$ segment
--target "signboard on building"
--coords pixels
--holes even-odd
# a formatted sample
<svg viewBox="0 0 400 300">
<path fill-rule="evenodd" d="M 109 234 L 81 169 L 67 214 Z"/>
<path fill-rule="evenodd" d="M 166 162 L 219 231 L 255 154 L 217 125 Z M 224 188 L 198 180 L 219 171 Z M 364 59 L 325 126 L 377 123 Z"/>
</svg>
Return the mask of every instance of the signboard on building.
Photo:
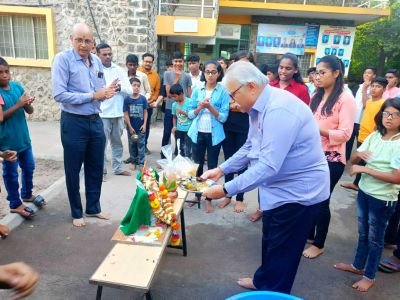
<svg viewBox="0 0 400 300">
<path fill-rule="evenodd" d="M 218 24 L 217 26 L 217 30 L 216 37 L 222 39 L 229 39 L 238 40 L 240 39 L 241 31 L 241 25 L 231 24 Z"/>
<path fill-rule="evenodd" d="M 320 25 L 316 24 L 307 24 L 306 43 L 305 41 L 306 47 L 312 47 L 316 48 L 318 44 L 318 40 L 320 28 Z"/>
<path fill-rule="evenodd" d="M 355 27 L 337 26 L 320 25 L 320 31 L 316 55 L 316 59 L 315 64 L 317 64 L 322 57 L 328 55 L 334 55 L 341 59 L 345 66 L 345 76 L 347 76 L 350 65 L 353 46 L 355 35 Z"/>
<path fill-rule="evenodd" d="M 256 52 L 261 53 L 283 54 L 287 52 L 291 52 L 297 55 L 304 55 L 305 45 L 305 41 L 307 30 L 307 26 L 288 25 L 268 24 L 259 24 L 258 29 L 256 45 Z"/>
</svg>

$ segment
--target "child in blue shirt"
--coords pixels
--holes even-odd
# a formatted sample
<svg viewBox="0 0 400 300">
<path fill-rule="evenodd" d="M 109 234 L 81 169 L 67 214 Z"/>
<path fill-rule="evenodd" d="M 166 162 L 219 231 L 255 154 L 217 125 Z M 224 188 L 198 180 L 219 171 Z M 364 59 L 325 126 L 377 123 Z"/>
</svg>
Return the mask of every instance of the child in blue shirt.
<svg viewBox="0 0 400 300">
<path fill-rule="evenodd" d="M 26 95 L 23 87 L 17 82 L 11 81 L 10 70 L 7 61 L 0 57 L 0 95 L 4 102 L 3 110 L 4 118 L 4 122 L 0 124 L 0 151 L 11 150 L 17 152 L 17 161 L 3 161 L 3 177 L 7 193 L 7 199 L 9 202 L 10 212 L 17 213 L 25 218 L 32 218 L 35 212 L 30 208 L 25 206 L 23 202 L 33 202 L 36 197 L 32 195 L 33 183 L 33 174 L 35 166 L 32 150 L 28 127 L 26 122 L 25 113 L 32 114 L 33 110 L 32 103 L 36 98 Z M 19 192 L 19 184 L 18 165 L 21 169 L 22 183 L 21 196 Z"/>
<path fill-rule="evenodd" d="M 129 80 L 131 84 L 133 91 L 132 95 L 125 98 L 123 108 L 124 114 L 124 118 L 127 125 L 127 130 L 131 139 L 134 134 L 138 135 L 138 139 L 131 144 L 133 157 L 130 158 L 133 163 L 138 165 L 140 170 L 143 167 L 145 159 L 145 139 L 147 116 L 148 118 L 147 111 L 148 106 L 146 98 L 142 95 L 140 95 L 140 87 L 141 83 L 139 79 L 133 77 Z M 136 167 L 133 165 L 133 169 Z"/>
<path fill-rule="evenodd" d="M 170 91 L 171 98 L 172 98 L 176 101 L 172 104 L 173 126 L 172 132 L 175 134 L 175 138 L 180 140 L 180 145 L 179 150 L 181 155 L 185 157 L 191 158 L 191 152 L 192 144 L 191 140 L 188 136 L 187 133 L 193 121 L 188 117 L 188 113 L 191 108 L 191 99 L 186 97 L 185 97 L 182 86 L 179 84 L 175 84 L 171 86 Z"/>
</svg>

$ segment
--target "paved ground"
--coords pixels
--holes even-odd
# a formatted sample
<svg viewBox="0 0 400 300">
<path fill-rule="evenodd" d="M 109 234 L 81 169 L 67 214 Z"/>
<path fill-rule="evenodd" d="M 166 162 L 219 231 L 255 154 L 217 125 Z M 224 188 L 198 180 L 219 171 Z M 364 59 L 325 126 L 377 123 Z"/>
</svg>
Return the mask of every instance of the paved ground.
<svg viewBox="0 0 400 300">
<path fill-rule="evenodd" d="M 33 221 L 25 222 L 13 231 L 10 237 L 0 243 L 0 263 L 22 260 L 34 266 L 41 274 L 40 283 L 37 291 L 30 299 L 46 300 L 71 299 L 95 299 L 96 287 L 88 283 L 89 278 L 112 247 L 113 243 L 110 239 L 127 209 L 133 196 L 135 189 L 133 177 L 119 177 L 110 175 L 102 190 L 102 209 L 111 213 L 112 220 L 104 222 L 89 219 L 85 229 L 72 228 L 64 184 L 61 179 L 46 195 L 49 205 L 43 210 L 39 212 Z M 251 275 L 260 262 L 261 234 L 261 223 L 250 223 L 244 214 L 233 213 L 232 206 L 224 209 L 217 209 L 214 214 L 208 214 L 196 208 L 185 208 L 187 227 L 189 256 L 183 258 L 178 251 L 168 249 L 161 263 L 160 271 L 156 276 L 152 289 L 153 299 L 222 299 L 244 291 L 234 283 L 239 276 Z M 332 199 L 332 221 L 325 254 L 316 260 L 302 260 L 292 293 L 307 299 L 399 299 L 400 291 L 399 281 L 400 274 L 387 275 L 379 273 L 376 286 L 367 294 L 361 294 L 351 289 L 351 284 L 357 279 L 357 275 L 345 274 L 332 268 L 333 263 L 342 261 L 350 262 L 353 258 L 356 241 L 355 202 L 355 194 L 337 188 Z M 30 122 L 30 127 L 35 155 L 41 158 L 62 159 L 62 148 L 60 143 L 58 122 Z M 116 289 L 104 288 L 103 299 L 142 299 L 140 293 Z M 158 158 L 158 151 L 161 138 L 161 129 L 157 128 L 152 131 L 150 148 L 154 152 L 149 158 L 151 164 Z M 253 211 L 256 206 L 256 192 L 246 194 L 247 213 Z M 7 294 L 0 292 L 0 299 L 5 299 Z M 132 272 L 140 272 L 133 265 Z"/>
</svg>

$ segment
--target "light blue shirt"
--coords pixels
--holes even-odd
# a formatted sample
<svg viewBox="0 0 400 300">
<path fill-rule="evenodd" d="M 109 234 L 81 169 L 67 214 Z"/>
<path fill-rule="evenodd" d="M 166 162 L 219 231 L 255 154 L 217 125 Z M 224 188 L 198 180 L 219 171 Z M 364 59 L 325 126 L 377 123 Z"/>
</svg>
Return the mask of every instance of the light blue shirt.
<svg viewBox="0 0 400 300">
<path fill-rule="evenodd" d="M 218 82 L 215 88 L 210 97 L 210 104 L 219 112 L 218 119 L 211 113 L 211 122 L 212 146 L 217 145 L 225 139 L 225 135 L 224 131 L 223 124 L 227 119 L 229 112 L 229 95 L 223 86 Z M 199 103 L 203 101 L 206 97 L 206 91 L 204 85 L 200 87 L 195 89 L 192 93 L 191 100 L 192 98 L 192 108 L 189 112 L 189 118 L 193 120 L 192 124 L 189 129 L 188 135 L 194 143 L 197 143 L 198 129 L 198 122 L 204 110 L 203 108 L 196 117 L 194 111 L 197 107 Z"/>
<path fill-rule="evenodd" d="M 234 195 L 240 192 L 247 192 L 258 187 L 260 194 L 260 206 L 262 210 L 270 210 L 288 203 L 297 203 L 308 206 L 324 201 L 329 198 L 329 169 L 321 146 L 319 130 L 309 107 L 289 92 L 276 88 L 267 85 L 256 101 L 249 113 L 250 119 L 250 127 L 247 141 L 234 155 L 220 166 L 225 174 L 236 172 L 250 165 L 247 171 L 224 185 L 229 195 Z"/>
<path fill-rule="evenodd" d="M 89 58 L 91 62 L 89 67 L 84 60 L 74 49 L 70 49 L 57 54 L 53 60 L 52 73 L 52 91 L 54 99 L 60 103 L 61 110 L 71 113 L 83 115 L 97 114 L 100 113 L 100 101 L 92 101 L 92 94 L 105 86 L 105 82 L 102 64 L 98 57 L 90 54 Z"/>
</svg>

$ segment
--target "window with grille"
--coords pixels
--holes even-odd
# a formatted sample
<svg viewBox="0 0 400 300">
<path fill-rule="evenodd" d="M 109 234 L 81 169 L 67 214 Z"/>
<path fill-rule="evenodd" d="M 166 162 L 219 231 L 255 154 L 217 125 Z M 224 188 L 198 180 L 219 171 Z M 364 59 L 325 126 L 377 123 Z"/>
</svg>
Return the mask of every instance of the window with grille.
<svg viewBox="0 0 400 300">
<path fill-rule="evenodd" d="M 298 56 L 299 60 L 299 65 L 301 74 L 303 78 L 307 78 L 307 70 L 314 65 L 314 57 L 313 53 L 309 53 L 305 52 L 303 56 Z"/>
<path fill-rule="evenodd" d="M 49 59 L 48 48 L 48 44 L 46 22 L 46 16 L 7 15 L 0 15 L 0 56 L 16 58 L 37 59 Z"/>
</svg>

